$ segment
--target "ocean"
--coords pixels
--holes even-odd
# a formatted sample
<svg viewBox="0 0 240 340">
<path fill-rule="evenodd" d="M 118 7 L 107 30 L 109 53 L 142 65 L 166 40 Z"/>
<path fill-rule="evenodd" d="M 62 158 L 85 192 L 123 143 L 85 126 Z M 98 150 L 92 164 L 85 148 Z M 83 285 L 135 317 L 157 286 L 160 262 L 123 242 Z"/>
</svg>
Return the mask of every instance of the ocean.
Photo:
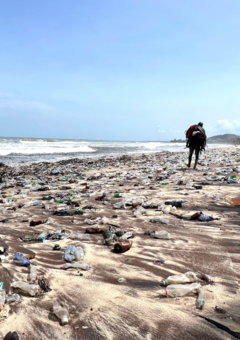
<svg viewBox="0 0 240 340">
<path fill-rule="evenodd" d="M 80 157 L 92 157 L 118 154 L 141 153 L 150 153 L 164 151 L 186 151 L 185 147 L 185 143 L 155 142 L 149 141 L 144 142 L 114 141 L 83 140 L 73 139 L 61 139 L 27 138 L 22 138 L 0 137 L 0 162 L 7 163 L 32 162 L 49 161 L 55 161 L 65 159 Z M 220 147 L 223 145 L 217 144 L 210 144 L 210 147 Z M 226 148 L 228 145 L 224 145 Z"/>
</svg>

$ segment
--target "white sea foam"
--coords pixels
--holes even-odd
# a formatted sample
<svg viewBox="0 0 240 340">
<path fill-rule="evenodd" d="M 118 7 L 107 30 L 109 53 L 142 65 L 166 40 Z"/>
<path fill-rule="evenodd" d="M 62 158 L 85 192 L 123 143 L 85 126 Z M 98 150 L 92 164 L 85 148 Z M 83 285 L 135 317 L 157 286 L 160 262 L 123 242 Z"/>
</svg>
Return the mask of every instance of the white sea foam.
<svg viewBox="0 0 240 340">
<path fill-rule="evenodd" d="M 71 140 L 46 139 L 18 138 L 0 138 L 0 161 L 8 162 L 15 161 L 32 161 L 64 159 L 68 157 L 83 157 L 87 155 L 100 155 L 122 153 L 150 153 L 162 151 L 187 151 L 185 148 L 185 143 L 155 142 L 139 142 L 137 141 L 133 142 L 105 141 Z M 210 147 L 221 147 L 225 148 L 231 145 L 210 144 Z"/>
<path fill-rule="evenodd" d="M 17 155 L 18 154 L 24 155 L 45 154 L 57 154 L 78 153 L 91 153 L 96 151 L 95 149 L 91 148 L 87 142 L 63 141 L 55 141 L 51 142 L 41 139 L 43 140 L 37 139 L 39 140 L 8 140 L 8 142 L 0 140 L 0 155 L 5 156 L 13 154 Z"/>
</svg>

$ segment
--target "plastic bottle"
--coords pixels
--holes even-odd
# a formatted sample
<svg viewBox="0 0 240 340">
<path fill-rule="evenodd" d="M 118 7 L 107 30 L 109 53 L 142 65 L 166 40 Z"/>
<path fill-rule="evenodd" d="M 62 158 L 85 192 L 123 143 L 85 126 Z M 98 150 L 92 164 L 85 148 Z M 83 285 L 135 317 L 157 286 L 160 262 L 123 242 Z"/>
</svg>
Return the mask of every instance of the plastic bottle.
<svg viewBox="0 0 240 340">
<path fill-rule="evenodd" d="M 131 237 L 132 237 L 132 232 L 129 231 L 127 232 L 118 238 L 118 241 L 123 241 Z"/>
<path fill-rule="evenodd" d="M 186 295 L 190 295 L 198 293 L 198 291 L 201 286 L 199 283 L 195 282 L 196 283 L 186 284 L 176 284 L 170 285 L 163 289 L 162 291 L 162 295 L 163 295 L 174 298 L 177 297 L 181 297 Z"/>
<path fill-rule="evenodd" d="M 61 234 L 62 230 L 62 227 L 60 226 L 58 226 L 56 232 L 54 233 Z"/>
<path fill-rule="evenodd" d="M 206 222 L 210 221 L 211 221 L 211 220 L 210 216 L 209 216 L 205 214 L 201 214 L 198 218 L 198 220 L 204 221 L 208 221 Z"/>
<path fill-rule="evenodd" d="M 205 291 L 204 291 L 201 289 L 200 288 L 197 300 L 197 308 L 199 309 L 203 309 L 205 302 L 206 298 L 206 294 Z"/>
<path fill-rule="evenodd" d="M 178 284 L 182 284 L 194 282 L 197 282 L 198 280 L 196 273 L 192 272 L 189 271 L 184 274 L 178 275 L 169 276 L 168 278 L 163 280 L 162 283 L 163 285 L 168 286 L 166 285 Z"/>
<path fill-rule="evenodd" d="M 132 244 L 132 241 L 128 240 L 123 240 L 125 241 L 115 243 L 114 248 L 114 250 L 118 253 L 123 253 L 131 248 Z"/>
<path fill-rule="evenodd" d="M 0 289 L 0 306 L 4 305 L 5 303 L 6 297 L 6 293 L 4 289 Z"/>
<path fill-rule="evenodd" d="M 33 265 L 31 265 L 30 270 L 30 279 L 32 282 L 36 282 L 35 281 L 37 277 L 37 267 Z"/>
<path fill-rule="evenodd" d="M 31 296 L 35 296 L 37 294 L 39 287 L 38 285 L 29 284 L 22 281 L 17 281 L 12 284 L 13 289 L 14 288 L 18 288 L 22 290 L 26 293 L 27 293 Z"/>
<path fill-rule="evenodd" d="M 73 262 L 71 261 L 75 260 L 76 256 L 75 258 L 75 246 L 73 245 L 69 245 L 66 249 L 64 253 L 64 257 L 67 262 Z"/>
<path fill-rule="evenodd" d="M 117 236 L 114 234 L 112 232 L 108 238 L 105 238 L 105 244 L 110 245 L 116 240 L 117 240 Z"/>
<path fill-rule="evenodd" d="M 7 259 L 8 258 L 4 255 L 0 255 L 0 262 L 2 263 L 6 261 Z"/>
<path fill-rule="evenodd" d="M 154 211 L 148 210 L 147 210 L 145 214 L 147 215 L 145 216 L 158 216 L 156 215 L 160 216 L 158 215 L 162 214 L 162 212 L 156 211 L 152 210 Z"/>
<path fill-rule="evenodd" d="M 75 254 L 76 260 L 82 262 L 84 258 L 84 253 L 83 248 L 79 246 L 80 247 L 76 247 L 75 250 Z"/>
<path fill-rule="evenodd" d="M 65 303 L 63 302 L 55 301 L 53 305 L 53 311 L 56 316 L 61 320 L 61 324 L 64 325 L 68 323 L 69 321 L 69 306 Z"/>
<path fill-rule="evenodd" d="M 17 294 L 12 294 L 12 295 L 6 298 L 6 303 L 11 303 L 16 301 L 20 299 L 20 296 Z"/>
<path fill-rule="evenodd" d="M 51 234 L 47 231 L 45 231 L 41 233 L 38 237 L 38 241 L 42 242 L 46 241 L 44 240 Z"/>
<path fill-rule="evenodd" d="M 151 223 L 157 223 L 168 224 L 169 222 L 170 221 L 159 216 L 157 216 L 151 219 L 150 220 Z"/>
<path fill-rule="evenodd" d="M 155 231 L 150 234 L 150 235 L 152 238 L 163 239 L 170 239 L 170 234 L 166 231 L 162 230 L 160 231 Z"/>
<path fill-rule="evenodd" d="M 6 252 L 7 248 L 3 246 L 0 246 L 0 254 L 4 254 Z"/>
<path fill-rule="evenodd" d="M 77 233 L 76 234 L 72 234 L 70 235 L 70 239 L 76 239 L 90 241 L 90 239 L 91 239 L 89 234 L 85 234 Z"/>
<path fill-rule="evenodd" d="M 19 252 L 18 251 L 15 255 L 16 260 L 14 261 L 16 264 L 28 267 L 30 266 L 30 261 L 25 257 L 23 257 L 23 253 Z"/>
<path fill-rule="evenodd" d="M 91 269 L 91 266 L 89 262 L 79 263 L 76 262 L 72 263 L 65 263 L 60 267 L 63 269 L 74 268 L 79 269 L 86 270 L 86 271 Z"/>
</svg>

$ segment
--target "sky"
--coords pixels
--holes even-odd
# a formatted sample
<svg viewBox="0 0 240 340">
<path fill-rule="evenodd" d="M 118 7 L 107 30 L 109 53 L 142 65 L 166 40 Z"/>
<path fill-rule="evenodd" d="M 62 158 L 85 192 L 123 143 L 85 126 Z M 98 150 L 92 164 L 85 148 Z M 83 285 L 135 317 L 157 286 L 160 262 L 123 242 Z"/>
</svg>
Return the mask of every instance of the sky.
<svg viewBox="0 0 240 340">
<path fill-rule="evenodd" d="M 100 140 L 165 141 L 175 138 L 185 138 L 184 132 L 191 125 L 202 121 L 208 136 L 226 133 L 240 133 L 240 81 L 240 22 L 239 18 L 240 6 L 239 0 L 167 0 L 90 0 L 86 1 L 72 0 L 43 0 L 39 1 L 27 0 L 0 0 L 0 102 L 1 136 L 24 137 L 90 139 Z"/>
</svg>

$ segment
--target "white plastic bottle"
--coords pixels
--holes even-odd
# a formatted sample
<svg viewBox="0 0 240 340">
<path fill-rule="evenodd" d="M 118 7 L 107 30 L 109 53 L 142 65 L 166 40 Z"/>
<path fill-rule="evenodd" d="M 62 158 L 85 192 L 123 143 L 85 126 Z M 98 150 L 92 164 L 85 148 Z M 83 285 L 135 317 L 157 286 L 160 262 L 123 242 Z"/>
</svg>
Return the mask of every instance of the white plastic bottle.
<svg viewBox="0 0 240 340">
<path fill-rule="evenodd" d="M 150 234 L 150 235 L 152 238 L 163 239 L 170 239 L 170 234 L 166 231 L 162 230 L 160 231 L 155 231 Z"/>
<path fill-rule="evenodd" d="M 203 309 L 206 299 L 206 295 L 205 290 L 204 292 L 201 288 L 199 291 L 197 302 L 197 308 L 199 309 Z"/>
<path fill-rule="evenodd" d="M 30 270 L 30 278 L 31 282 L 35 282 L 37 277 L 37 267 L 33 265 L 31 265 Z"/>
<path fill-rule="evenodd" d="M 61 320 L 61 324 L 64 325 L 68 323 L 69 321 L 69 306 L 65 303 L 63 302 L 55 301 L 53 305 L 53 311 L 56 316 Z"/>
<path fill-rule="evenodd" d="M 76 260 L 82 262 L 84 258 L 84 253 L 83 248 L 79 246 L 80 247 L 76 247 L 75 250 L 75 254 Z"/>
<path fill-rule="evenodd" d="M 163 285 L 168 286 L 166 285 L 179 284 L 183 284 L 187 283 L 196 282 L 198 281 L 197 275 L 193 272 L 191 272 L 189 271 L 184 274 L 178 275 L 169 276 L 168 278 L 163 280 L 162 283 Z"/>
<path fill-rule="evenodd" d="M 35 285 L 31 285 L 22 281 L 17 281 L 12 284 L 13 289 L 14 288 L 18 288 L 22 290 L 26 293 L 27 293 L 31 296 L 35 296 L 38 292 L 39 286 L 34 284 Z"/>
<path fill-rule="evenodd" d="M 64 263 L 61 268 L 63 269 L 74 268 L 79 269 L 86 270 L 86 271 L 91 269 L 91 266 L 89 262 L 80 263 L 74 262 L 76 263 Z"/>
<path fill-rule="evenodd" d="M 188 284 L 176 284 L 170 285 L 163 289 L 162 291 L 162 295 L 166 295 L 165 296 L 174 298 L 177 297 L 181 297 L 187 295 L 193 295 L 198 293 L 199 289 L 201 286 L 199 283 L 195 282 L 194 283 Z"/>
</svg>

